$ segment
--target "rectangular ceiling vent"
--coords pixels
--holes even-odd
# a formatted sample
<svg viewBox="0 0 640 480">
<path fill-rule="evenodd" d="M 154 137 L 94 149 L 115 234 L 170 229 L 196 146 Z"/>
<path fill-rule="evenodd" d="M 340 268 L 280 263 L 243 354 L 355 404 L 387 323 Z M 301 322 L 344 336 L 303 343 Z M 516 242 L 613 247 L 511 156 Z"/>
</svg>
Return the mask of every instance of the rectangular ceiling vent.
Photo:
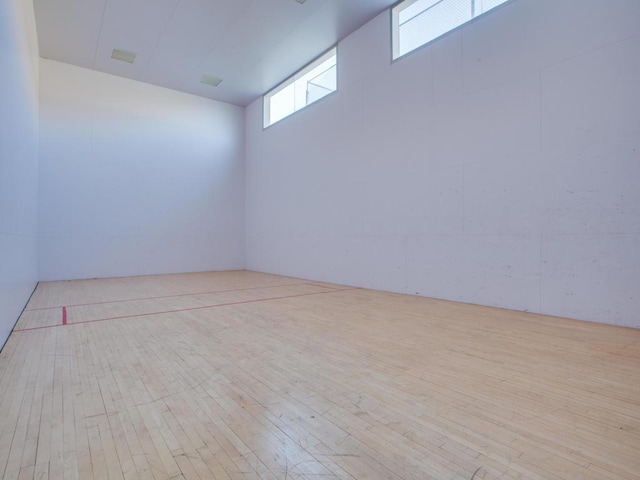
<svg viewBox="0 0 640 480">
<path fill-rule="evenodd" d="M 132 64 L 134 63 L 136 56 L 136 54 L 126 51 L 117 49 L 113 49 L 111 56 L 113 59 L 125 62 Z"/>
<path fill-rule="evenodd" d="M 223 79 L 216 76 L 208 75 L 203 75 L 200 81 L 201 83 L 216 87 L 223 81 Z"/>
</svg>

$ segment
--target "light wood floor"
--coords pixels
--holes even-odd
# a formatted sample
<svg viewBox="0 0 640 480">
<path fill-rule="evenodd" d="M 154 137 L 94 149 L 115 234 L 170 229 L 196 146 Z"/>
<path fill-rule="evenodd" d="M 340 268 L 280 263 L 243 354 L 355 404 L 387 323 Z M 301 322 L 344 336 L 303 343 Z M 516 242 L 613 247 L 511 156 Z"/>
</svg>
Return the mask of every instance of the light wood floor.
<svg viewBox="0 0 640 480">
<path fill-rule="evenodd" d="M 0 472 L 5 478 L 72 479 L 421 479 L 640 479 L 640 331 L 515 312 L 346 287 L 249 272 L 214 273 L 47 283 L 40 284 L 0 356 Z"/>
</svg>

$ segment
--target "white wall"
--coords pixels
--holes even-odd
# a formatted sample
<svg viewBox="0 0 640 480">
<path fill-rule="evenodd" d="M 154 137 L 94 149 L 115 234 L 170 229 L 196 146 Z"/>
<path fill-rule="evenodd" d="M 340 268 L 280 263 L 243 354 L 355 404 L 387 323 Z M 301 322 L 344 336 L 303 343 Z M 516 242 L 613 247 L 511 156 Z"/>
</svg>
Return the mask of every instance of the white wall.
<svg viewBox="0 0 640 480">
<path fill-rule="evenodd" d="M 247 265 L 250 269 L 393 291 L 630 326 L 640 327 L 640 10 L 638 0 L 516 0 L 391 64 L 388 13 L 380 15 L 339 44 L 339 92 L 263 131 L 260 99 L 247 108 Z"/>
<path fill-rule="evenodd" d="M 38 150 L 38 50 L 32 1 L 4 0 L 0 4 L 0 349 L 5 342 L 37 282 L 37 218 Z"/>
<path fill-rule="evenodd" d="M 40 70 L 41 123 L 40 130 L 40 280 L 103 277 L 244 268 L 244 109 L 219 102 L 49 60 L 42 60 Z"/>
</svg>

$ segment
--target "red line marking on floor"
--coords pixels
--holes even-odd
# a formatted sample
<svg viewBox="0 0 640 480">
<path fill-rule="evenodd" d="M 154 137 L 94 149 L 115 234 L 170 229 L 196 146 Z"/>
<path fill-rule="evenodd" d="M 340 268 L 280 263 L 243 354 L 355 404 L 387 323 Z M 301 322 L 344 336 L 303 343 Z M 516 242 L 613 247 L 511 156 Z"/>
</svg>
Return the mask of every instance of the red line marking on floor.
<svg viewBox="0 0 640 480">
<path fill-rule="evenodd" d="M 66 307 L 62 307 L 62 325 L 67 325 L 67 311 Z"/>
<path fill-rule="evenodd" d="M 135 299 L 117 300 L 100 302 L 77 304 L 73 304 L 64 306 L 60 305 L 58 306 L 27 309 L 23 311 L 38 311 L 69 307 L 76 307 L 98 305 L 116 303 L 122 303 L 147 300 L 169 298 L 188 296 L 204 295 L 208 294 L 225 293 L 250 290 L 274 288 L 301 285 L 310 285 L 327 288 L 331 288 L 316 284 L 312 282 L 301 282 L 299 283 L 293 283 L 287 284 L 244 288 L 236 289 L 201 292 L 180 294 L 161 296 L 134 298 Z"/>
<path fill-rule="evenodd" d="M 22 332 L 50 328 L 55 328 L 63 326 L 68 326 L 99 322 L 129 318 L 133 318 L 181 312 L 230 306 L 284 299 L 295 298 L 299 297 L 317 295 L 323 295 L 361 289 L 358 287 L 354 287 L 337 290 L 300 294 L 278 297 L 273 297 L 236 302 L 204 306 L 186 308 L 166 311 L 146 313 L 113 317 L 67 323 L 60 325 L 52 325 L 13 330 L 13 332 Z M 64 311 L 66 312 L 66 307 Z"/>
<path fill-rule="evenodd" d="M 33 327 L 21 329 L 14 329 L 11 333 L 23 332 L 35 330 L 46 329 L 53 328 L 62 327 L 62 325 L 47 325 L 43 326 Z"/>
</svg>

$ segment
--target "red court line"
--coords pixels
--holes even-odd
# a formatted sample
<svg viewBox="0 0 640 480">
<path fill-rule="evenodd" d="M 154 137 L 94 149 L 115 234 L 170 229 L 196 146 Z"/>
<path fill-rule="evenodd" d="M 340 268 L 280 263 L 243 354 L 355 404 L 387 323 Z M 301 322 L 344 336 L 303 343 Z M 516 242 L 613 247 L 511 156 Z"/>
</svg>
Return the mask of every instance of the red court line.
<svg viewBox="0 0 640 480">
<path fill-rule="evenodd" d="M 67 325 L 67 311 L 66 307 L 62 307 L 62 325 Z"/>
<path fill-rule="evenodd" d="M 206 306 L 192 307 L 188 308 L 164 311 L 121 316 L 90 320 L 67 323 L 65 318 L 63 318 L 63 325 L 52 325 L 13 330 L 13 332 L 20 332 L 65 326 L 78 325 L 83 324 L 122 319 L 133 318 L 182 312 L 187 311 L 206 309 L 228 306 L 245 304 L 300 297 L 316 295 L 321 295 L 361 289 L 358 287 L 337 290 L 300 294 L 278 297 L 273 297 L 237 302 L 233 302 Z M 66 308 L 63 307 L 63 311 L 66 312 Z"/>
<path fill-rule="evenodd" d="M 273 288 L 301 285 L 312 285 L 327 288 L 332 288 L 330 287 L 326 287 L 309 282 L 301 282 L 299 283 L 294 283 L 278 285 L 255 287 L 251 287 L 236 289 L 201 292 L 180 294 L 168 295 L 164 296 L 146 297 L 122 300 L 118 300 L 99 302 L 78 304 L 74 304 L 63 306 L 44 307 L 40 308 L 26 309 L 23 311 L 40 311 L 60 308 L 99 305 L 115 303 L 123 303 L 137 301 L 156 299 L 169 298 L 200 295 L 220 293 L 227 293 L 231 292 Z"/>
</svg>

